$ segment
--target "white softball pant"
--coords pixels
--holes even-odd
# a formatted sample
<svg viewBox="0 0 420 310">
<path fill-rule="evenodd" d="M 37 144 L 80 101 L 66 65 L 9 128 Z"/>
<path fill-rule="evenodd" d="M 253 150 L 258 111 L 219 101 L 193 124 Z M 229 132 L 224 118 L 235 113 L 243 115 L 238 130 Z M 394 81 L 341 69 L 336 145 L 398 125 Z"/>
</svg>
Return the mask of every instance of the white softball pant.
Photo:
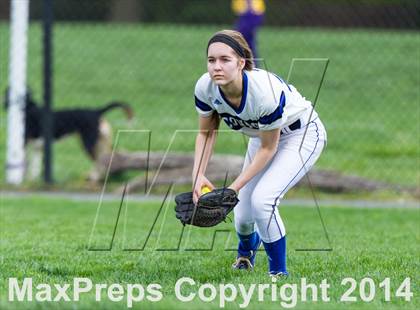
<svg viewBox="0 0 420 310">
<path fill-rule="evenodd" d="M 239 204 L 234 208 L 235 220 L 235 227 L 237 232 L 242 235 L 248 235 L 252 233 L 256 230 L 264 242 L 269 243 L 274 242 L 282 238 L 286 234 L 286 230 L 277 208 L 287 191 L 292 187 L 308 172 L 318 159 L 326 143 L 327 138 L 325 128 L 318 117 L 301 128 L 293 131 L 287 130 L 286 134 L 284 129 L 281 134 L 277 151 L 273 158 L 262 171 L 249 181 L 239 192 Z M 248 166 L 253 159 L 261 144 L 260 138 L 250 138 L 244 164 L 244 168 Z M 298 151 L 302 142 L 301 152 Z M 304 137 L 306 125 L 308 128 Z"/>
</svg>

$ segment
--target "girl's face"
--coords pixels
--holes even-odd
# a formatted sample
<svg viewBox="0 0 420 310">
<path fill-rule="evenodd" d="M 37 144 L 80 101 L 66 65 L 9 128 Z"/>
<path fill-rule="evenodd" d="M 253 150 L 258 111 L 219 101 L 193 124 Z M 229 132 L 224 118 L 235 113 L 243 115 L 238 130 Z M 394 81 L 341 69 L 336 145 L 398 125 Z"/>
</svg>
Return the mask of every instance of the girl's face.
<svg viewBox="0 0 420 310">
<path fill-rule="evenodd" d="M 242 70 L 245 65 L 245 59 L 238 57 L 234 50 L 226 44 L 219 42 L 215 42 L 210 45 L 208 50 L 207 69 L 209 73 L 211 78 L 215 84 L 220 86 L 224 86 L 229 84 L 238 78 L 240 78 L 242 74 Z"/>
</svg>

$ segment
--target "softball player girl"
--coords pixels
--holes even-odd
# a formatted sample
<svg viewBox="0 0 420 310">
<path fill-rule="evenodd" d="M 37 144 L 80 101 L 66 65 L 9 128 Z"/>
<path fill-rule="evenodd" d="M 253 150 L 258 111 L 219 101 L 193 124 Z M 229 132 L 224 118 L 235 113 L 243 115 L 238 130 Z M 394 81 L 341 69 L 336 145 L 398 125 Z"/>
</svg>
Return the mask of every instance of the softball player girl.
<svg viewBox="0 0 420 310">
<path fill-rule="evenodd" d="M 238 192 L 239 202 L 234 210 L 236 231 L 239 238 L 238 253 L 232 268 L 241 269 L 253 269 L 256 252 L 262 242 L 268 256 L 269 274 L 274 276 L 287 275 L 286 262 L 286 230 L 277 208 L 286 192 L 300 180 L 314 164 L 321 154 L 327 139 L 324 127 L 309 101 L 302 97 L 296 89 L 271 72 L 253 68 L 252 53 L 241 33 L 231 30 L 225 30 L 217 33 L 209 40 L 207 50 L 207 72 L 197 81 L 195 89 L 195 103 L 199 116 L 199 132 L 196 138 L 193 174 L 193 197 L 196 202 L 203 187 L 215 188 L 204 175 L 214 146 L 220 118 L 233 130 L 242 132 L 250 137 L 242 173 L 228 187 Z"/>
</svg>

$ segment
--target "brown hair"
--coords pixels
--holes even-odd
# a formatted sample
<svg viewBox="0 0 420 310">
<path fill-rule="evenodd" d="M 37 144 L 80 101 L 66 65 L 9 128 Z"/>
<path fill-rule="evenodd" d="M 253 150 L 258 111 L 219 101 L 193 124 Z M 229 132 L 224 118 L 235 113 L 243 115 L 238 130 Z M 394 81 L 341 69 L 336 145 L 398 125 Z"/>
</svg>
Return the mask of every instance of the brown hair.
<svg viewBox="0 0 420 310">
<path fill-rule="evenodd" d="M 240 32 L 233 30 L 223 30 L 218 32 L 217 32 L 211 37 L 213 38 L 218 35 L 224 35 L 229 37 L 238 43 L 243 52 L 244 56 L 240 55 L 234 48 L 235 53 L 240 57 L 244 58 L 245 60 L 245 64 L 244 69 L 249 71 L 253 69 L 254 68 L 254 64 L 252 51 L 249 46 L 242 34 Z M 211 39 L 210 38 L 209 45 L 211 41 Z"/>
</svg>

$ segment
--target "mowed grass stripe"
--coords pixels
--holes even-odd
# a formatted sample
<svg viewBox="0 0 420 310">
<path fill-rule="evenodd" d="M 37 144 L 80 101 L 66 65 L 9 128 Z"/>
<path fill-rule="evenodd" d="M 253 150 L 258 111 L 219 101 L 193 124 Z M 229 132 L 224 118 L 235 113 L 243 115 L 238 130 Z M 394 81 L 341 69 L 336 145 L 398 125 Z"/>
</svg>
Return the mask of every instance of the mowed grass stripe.
<svg viewBox="0 0 420 310">
<path fill-rule="evenodd" d="M 93 252 L 86 250 L 98 204 L 94 202 L 84 202 L 61 199 L 34 198 L 15 199 L 3 198 L 0 209 L 1 245 L 1 272 L 0 293 L 2 307 L 19 308 L 22 304 L 6 302 L 9 277 L 32 277 L 35 283 L 71 283 L 74 277 L 88 277 L 95 283 L 138 283 L 143 284 L 158 283 L 162 286 L 163 300 L 155 304 L 142 302 L 138 305 L 150 308 L 218 308 L 218 301 L 208 304 L 199 302 L 181 304 L 174 296 L 174 284 L 180 278 L 186 276 L 193 278 L 198 284 L 211 283 L 217 286 L 221 283 L 245 284 L 260 283 L 271 283 L 266 274 L 267 263 L 264 251 L 258 254 L 255 271 L 251 273 L 233 272 L 230 267 L 236 253 L 224 249 L 236 247 L 236 240 L 231 222 L 217 227 L 231 231 L 231 236 L 227 233 L 218 233 L 213 251 L 156 251 L 155 248 L 172 248 L 182 227 L 174 217 L 171 203 L 162 213 L 144 251 L 123 251 L 124 247 L 140 247 L 161 204 L 157 203 L 128 203 L 128 209 L 123 211 L 112 251 Z M 288 229 L 288 264 L 291 275 L 286 281 L 290 283 L 299 283 L 302 277 L 313 283 L 319 283 L 326 278 L 331 285 L 329 303 L 298 303 L 298 308 L 311 309 L 318 307 L 324 309 L 345 308 L 338 301 L 345 288 L 340 285 L 342 278 L 351 277 L 359 281 L 365 277 L 371 277 L 377 283 L 390 276 L 393 293 L 405 277 L 410 277 L 414 299 L 408 303 L 393 296 L 390 303 L 384 302 L 382 292 L 377 287 L 377 296 L 372 303 L 355 302 L 354 306 L 361 309 L 402 307 L 415 310 L 419 305 L 418 290 L 419 268 L 417 242 L 420 236 L 418 228 L 419 210 L 393 209 L 379 209 L 323 208 L 322 212 L 332 244 L 332 252 L 295 252 L 297 248 L 319 248 L 327 245 L 315 208 L 291 206 L 279 209 Z M 108 241 L 113 229 L 118 203 L 106 203 L 102 207 L 94 240 L 98 242 Z M 190 241 L 182 239 L 181 248 L 208 248 L 213 236 L 212 231 L 196 229 L 191 232 Z M 97 307 L 93 293 L 83 297 L 79 303 L 66 303 L 65 307 Z M 278 309 L 278 302 L 270 302 L 268 294 L 263 304 L 255 298 L 249 308 Z M 126 307 L 124 302 L 112 303 L 103 295 L 105 307 Z M 37 305 L 48 308 L 60 306 L 53 303 Z M 34 307 L 35 303 L 28 303 L 26 307 Z M 163 240 L 158 241 L 160 229 Z M 238 307 L 228 303 L 228 308 Z"/>
</svg>

